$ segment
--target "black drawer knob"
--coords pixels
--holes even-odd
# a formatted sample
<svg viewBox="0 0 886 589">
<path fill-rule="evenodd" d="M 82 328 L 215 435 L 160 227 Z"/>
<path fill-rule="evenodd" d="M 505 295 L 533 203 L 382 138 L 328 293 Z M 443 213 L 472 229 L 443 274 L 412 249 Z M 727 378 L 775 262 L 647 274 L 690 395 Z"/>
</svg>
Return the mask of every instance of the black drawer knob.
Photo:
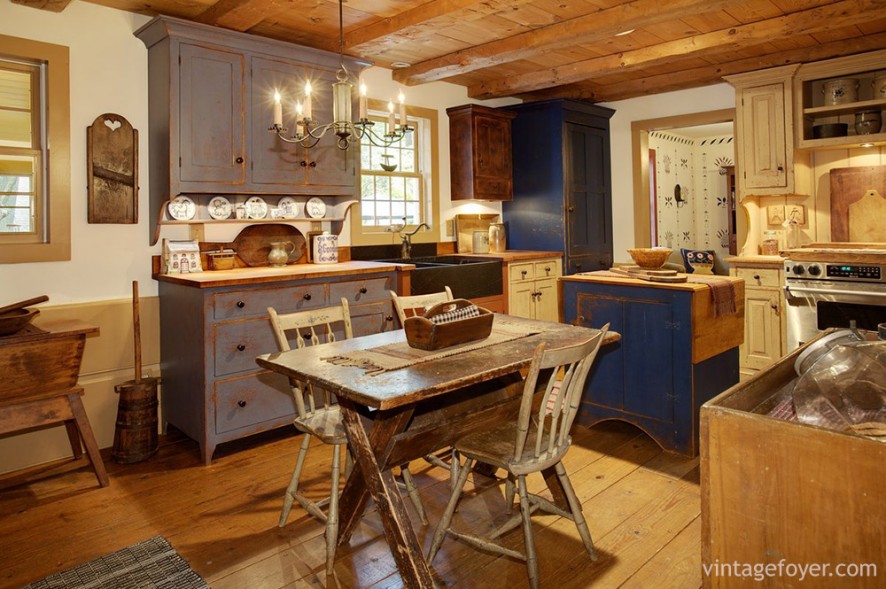
<svg viewBox="0 0 886 589">
<path fill-rule="evenodd" d="M 304 160 L 303 160 L 299 162 L 299 164 L 301 167 L 305 167 L 307 166 L 307 162 Z"/>
<path fill-rule="evenodd" d="M 361 287 L 359 290 L 360 294 L 366 294 L 367 292 L 367 288 L 365 287 Z"/>
<path fill-rule="evenodd" d="M 753 275 L 754 280 L 760 281 L 760 275 L 758 274 L 754 274 L 756 275 Z"/>
<path fill-rule="evenodd" d="M 522 270 L 521 273 L 521 274 L 524 278 L 527 274 L 527 270 Z"/>
<path fill-rule="evenodd" d="M 237 301 L 236 306 L 241 309 L 245 307 L 245 302 L 243 301 Z"/>
<path fill-rule="evenodd" d="M 244 162 L 244 158 L 242 156 L 235 158 L 235 162 L 238 164 L 242 164 Z"/>
<path fill-rule="evenodd" d="M 241 351 L 245 351 L 246 347 L 246 345 L 241 343 L 236 346 L 237 350 L 243 352 Z"/>
<path fill-rule="evenodd" d="M 393 316 L 389 315 L 384 319 L 388 322 L 393 322 Z"/>
<path fill-rule="evenodd" d="M 312 297 L 310 293 L 306 293 L 303 297 L 303 298 L 305 301 L 309 301 L 313 298 Z"/>
<path fill-rule="evenodd" d="M 316 162 L 312 161 L 309 164 L 309 165 L 311 168 L 315 168 L 316 166 Z"/>
<path fill-rule="evenodd" d="M 246 406 L 247 402 L 245 400 L 241 400 L 237 402 L 237 405 L 242 408 Z"/>
</svg>

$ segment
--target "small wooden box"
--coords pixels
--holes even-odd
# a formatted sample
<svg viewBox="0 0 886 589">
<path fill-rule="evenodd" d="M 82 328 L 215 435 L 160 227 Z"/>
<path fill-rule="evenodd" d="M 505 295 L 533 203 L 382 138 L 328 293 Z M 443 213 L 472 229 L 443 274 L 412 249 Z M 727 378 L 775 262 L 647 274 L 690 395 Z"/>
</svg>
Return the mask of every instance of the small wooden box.
<svg viewBox="0 0 886 589">
<path fill-rule="evenodd" d="M 491 332 L 494 316 L 489 310 L 478 307 L 481 315 L 443 323 L 434 323 L 427 317 L 432 317 L 450 306 L 463 307 L 472 303 L 463 299 L 457 299 L 440 303 L 428 310 L 424 316 L 419 316 L 408 317 L 404 323 L 407 342 L 411 347 L 430 351 L 488 338 Z"/>
<path fill-rule="evenodd" d="M 704 565 L 735 562 L 761 566 L 783 562 L 804 565 L 829 563 L 832 573 L 838 563 L 875 563 L 880 577 L 886 569 L 886 554 L 883 549 L 886 500 L 883 485 L 886 444 L 870 438 L 777 419 L 765 414 L 774 404 L 776 393 L 795 377 L 794 361 L 809 343 L 748 380 L 734 386 L 701 407 L 702 561 Z M 807 576 L 802 583 L 787 574 L 768 576 L 762 583 L 752 577 L 729 576 L 725 573 L 703 575 L 703 588 L 799 587 L 806 589 L 832 589 L 837 581 L 831 576 Z M 839 577 L 839 587 L 882 587 L 882 580 L 872 576 Z"/>
</svg>

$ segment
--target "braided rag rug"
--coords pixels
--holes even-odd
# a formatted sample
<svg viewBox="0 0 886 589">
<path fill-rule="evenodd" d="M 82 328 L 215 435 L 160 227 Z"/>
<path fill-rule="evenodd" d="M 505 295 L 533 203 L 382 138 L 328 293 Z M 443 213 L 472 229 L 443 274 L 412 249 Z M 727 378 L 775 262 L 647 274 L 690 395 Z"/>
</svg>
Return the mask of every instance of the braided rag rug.
<svg viewBox="0 0 886 589">
<path fill-rule="evenodd" d="M 490 336 L 484 339 L 457 345 L 438 350 L 428 351 L 410 347 L 406 341 L 389 344 L 365 350 L 358 350 L 335 356 L 321 358 L 333 364 L 344 366 L 353 366 L 361 368 L 372 376 L 418 364 L 510 341 L 538 333 L 534 331 L 527 332 L 525 326 L 519 327 L 509 324 L 502 316 L 496 316 Z"/>
</svg>

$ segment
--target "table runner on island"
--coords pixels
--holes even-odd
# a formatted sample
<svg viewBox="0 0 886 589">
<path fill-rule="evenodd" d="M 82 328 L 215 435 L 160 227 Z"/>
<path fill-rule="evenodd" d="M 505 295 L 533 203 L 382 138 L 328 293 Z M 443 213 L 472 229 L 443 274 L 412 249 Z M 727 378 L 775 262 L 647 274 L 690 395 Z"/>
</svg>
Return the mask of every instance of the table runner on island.
<svg viewBox="0 0 886 589">
<path fill-rule="evenodd" d="M 497 315 L 494 322 L 490 336 L 484 339 L 465 343 L 437 350 L 428 351 L 410 347 L 406 341 L 398 342 L 364 350 L 358 350 L 335 356 L 320 358 L 335 365 L 361 367 L 369 375 L 376 375 L 418 364 L 506 342 L 539 333 L 539 331 L 526 331 L 525 326 L 519 327 L 508 323 L 506 319 Z"/>
</svg>

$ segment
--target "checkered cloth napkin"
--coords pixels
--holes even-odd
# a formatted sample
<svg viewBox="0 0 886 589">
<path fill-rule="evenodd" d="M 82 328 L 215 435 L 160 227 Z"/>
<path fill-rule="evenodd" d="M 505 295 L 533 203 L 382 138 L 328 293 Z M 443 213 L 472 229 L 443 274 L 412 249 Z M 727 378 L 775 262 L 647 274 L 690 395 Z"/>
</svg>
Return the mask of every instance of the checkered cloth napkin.
<svg viewBox="0 0 886 589">
<path fill-rule="evenodd" d="M 441 313 L 440 313 L 428 318 L 432 323 L 437 324 L 449 323 L 450 322 L 479 316 L 480 312 L 477 306 L 473 304 L 465 307 L 457 308 Z"/>
</svg>

